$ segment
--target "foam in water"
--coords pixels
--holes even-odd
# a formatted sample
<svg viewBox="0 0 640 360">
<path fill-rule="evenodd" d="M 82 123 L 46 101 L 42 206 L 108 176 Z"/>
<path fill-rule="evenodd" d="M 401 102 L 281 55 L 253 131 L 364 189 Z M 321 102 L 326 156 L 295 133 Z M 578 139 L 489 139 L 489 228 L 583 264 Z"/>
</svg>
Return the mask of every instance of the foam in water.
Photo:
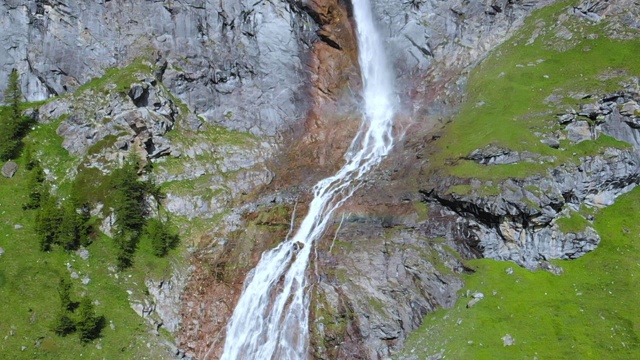
<svg viewBox="0 0 640 360">
<path fill-rule="evenodd" d="M 310 288 L 305 274 L 314 242 L 322 235 L 334 211 L 344 203 L 361 185 L 363 176 L 388 154 L 393 144 L 392 129 L 396 100 L 392 79 L 392 73 L 387 65 L 383 44 L 374 23 L 369 0 L 352 0 L 359 46 L 359 60 L 363 83 L 363 123 L 346 156 L 346 163 L 336 174 L 321 181 L 314 186 L 314 198 L 310 204 L 308 213 L 294 236 L 273 249 L 264 253 L 256 267 L 246 279 L 244 289 L 227 328 L 226 340 L 222 359 L 230 360 L 245 359 L 307 359 L 308 338 L 309 296 Z"/>
</svg>

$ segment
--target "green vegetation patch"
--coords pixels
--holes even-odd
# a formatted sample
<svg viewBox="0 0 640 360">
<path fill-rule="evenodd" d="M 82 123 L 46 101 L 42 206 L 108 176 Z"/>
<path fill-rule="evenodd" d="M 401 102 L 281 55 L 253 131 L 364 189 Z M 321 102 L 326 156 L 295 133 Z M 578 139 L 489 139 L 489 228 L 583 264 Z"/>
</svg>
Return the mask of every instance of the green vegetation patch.
<svg viewBox="0 0 640 360">
<path fill-rule="evenodd" d="M 590 224 L 581 214 L 577 212 L 571 211 L 569 215 L 565 217 L 561 217 L 556 220 L 556 223 L 561 231 L 565 233 L 578 233 L 584 231 Z"/>
<path fill-rule="evenodd" d="M 137 59 L 127 66 L 122 68 L 111 68 L 106 70 L 103 76 L 91 80 L 81 86 L 77 89 L 76 94 L 80 94 L 88 90 L 96 90 L 102 92 L 110 90 L 120 93 L 124 93 L 128 92 L 131 84 L 140 80 L 136 77 L 140 74 L 144 74 L 148 75 L 153 73 L 153 66 L 148 62 L 142 59 Z"/>
<path fill-rule="evenodd" d="M 59 247 L 48 253 L 40 251 L 33 225 L 34 211 L 23 211 L 21 205 L 27 201 L 28 191 L 25 185 L 28 174 L 22 166 L 13 179 L 0 178 L 0 210 L 2 217 L 0 224 L 0 247 L 4 249 L 4 254 L 0 256 L 0 296 L 4 310 L 0 312 L 0 326 L 2 357 L 11 358 L 57 359 L 66 358 L 71 354 L 88 359 L 102 359 L 141 358 L 151 353 L 162 354 L 164 349 L 148 349 L 145 344 L 150 341 L 155 342 L 155 337 L 147 333 L 148 329 L 143 320 L 130 308 L 127 290 L 142 294 L 145 289 L 144 280 L 148 274 L 161 274 L 169 268 L 170 258 L 157 258 L 149 251 L 138 251 L 135 268 L 123 273 L 115 273 L 115 247 L 111 239 L 104 237 L 95 240 L 88 246 L 89 258 L 84 260 L 74 253 L 64 252 Z M 60 277 L 70 278 L 73 284 L 72 298 L 79 300 L 84 293 L 96 302 L 95 311 L 106 318 L 106 325 L 98 339 L 84 346 L 75 334 L 64 337 L 56 336 L 51 328 L 55 316 L 60 306 L 58 291 L 58 281 Z M 142 240 L 141 247 L 152 246 Z M 78 274 L 78 279 L 72 279 L 72 273 Z M 88 279 L 88 284 L 83 284 L 83 279 Z"/>
<path fill-rule="evenodd" d="M 557 150 L 539 142 L 543 138 L 535 134 L 549 133 L 558 128 L 555 114 L 564 111 L 569 107 L 579 105 L 580 98 L 567 95 L 565 103 L 558 104 L 546 100 L 553 95 L 584 93 L 585 89 L 592 94 L 606 94 L 620 89 L 620 81 L 640 74 L 640 39 L 621 41 L 608 38 L 605 34 L 606 21 L 597 24 L 572 16 L 558 24 L 559 18 L 574 1 L 563 1 L 533 13 L 516 35 L 499 47 L 470 73 L 467 98 L 464 106 L 436 143 L 440 152 L 432 158 L 435 167 L 460 177 L 474 177 L 487 180 L 498 180 L 508 178 L 523 178 L 536 173 L 541 173 L 554 166 L 576 160 L 574 156 L 598 153 L 603 146 L 624 147 L 622 143 L 605 136 L 591 142 L 582 142 L 576 145 L 565 143 Z M 524 162 L 508 165 L 481 165 L 463 158 L 473 151 L 490 144 L 520 152 L 525 150 L 545 156 L 546 161 Z M 570 46 L 558 46 L 561 25 L 573 33 Z"/>
<path fill-rule="evenodd" d="M 640 226 L 636 216 L 640 211 L 640 188 L 618 198 L 615 204 L 598 212 L 595 217 L 595 227 L 602 239 L 598 249 L 576 260 L 552 262 L 565 270 L 560 277 L 544 271 L 531 272 L 512 263 L 486 259 L 469 261 L 467 265 L 475 268 L 476 274 L 465 275 L 466 286 L 460 294 L 481 292 L 486 296 L 472 308 L 465 308 L 470 297 L 461 297 L 452 309 L 438 311 L 426 317 L 421 328 L 410 335 L 401 358 L 422 358 L 442 352 L 449 359 L 530 359 L 536 357 L 540 359 L 631 359 L 640 357 L 640 313 L 636 309 L 640 275 Z M 516 340 L 513 346 L 504 346 L 502 338 L 508 334 Z"/>
<path fill-rule="evenodd" d="M 208 124 L 203 122 L 201 129 L 197 133 L 188 131 L 183 129 L 185 131 L 174 131 L 170 132 L 166 135 L 171 141 L 186 144 L 193 144 L 195 139 L 198 142 L 205 142 L 211 144 L 224 145 L 245 146 L 249 143 L 255 142 L 258 138 L 250 133 L 227 129 L 225 127 Z"/>
<path fill-rule="evenodd" d="M 71 156 L 67 150 L 62 147 L 64 139 L 55 132 L 64 118 L 60 118 L 49 123 L 43 123 L 37 124 L 24 140 L 27 154 L 30 157 L 38 159 L 44 168 L 49 170 L 58 183 L 69 180 L 68 171 L 72 169 L 77 161 L 77 158 Z"/>
<path fill-rule="evenodd" d="M 421 201 L 417 201 L 413 203 L 416 214 L 417 213 L 418 217 L 418 221 L 425 221 L 428 219 L 429 209 L 427 203 Z"/>
</svg>

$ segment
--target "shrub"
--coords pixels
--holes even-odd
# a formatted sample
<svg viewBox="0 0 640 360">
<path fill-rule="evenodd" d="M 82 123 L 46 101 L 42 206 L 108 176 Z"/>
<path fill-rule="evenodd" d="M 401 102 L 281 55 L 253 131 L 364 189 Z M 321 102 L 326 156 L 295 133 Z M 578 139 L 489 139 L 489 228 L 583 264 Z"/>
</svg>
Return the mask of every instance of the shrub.
<svg viewBox="0 0 640 360">
<path fill-rule="evenodd" d="M 145 231 L 146 236 L 150 239 L 154 256 L 162 257 L 166 255 L 168 251 L 176 246 L 179 240 L 178 235 L 172 231 L 169 224 L 158 219 L 153 218 L 148 220 L 148 222 Z"/>
</svg>

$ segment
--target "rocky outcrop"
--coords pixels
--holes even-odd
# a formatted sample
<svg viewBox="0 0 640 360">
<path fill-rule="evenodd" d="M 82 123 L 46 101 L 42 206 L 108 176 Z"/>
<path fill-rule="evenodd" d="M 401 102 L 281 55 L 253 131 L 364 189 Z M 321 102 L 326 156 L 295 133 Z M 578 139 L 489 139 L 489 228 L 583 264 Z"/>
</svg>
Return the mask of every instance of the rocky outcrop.
<svg viewBox="0 0 640 360">
<path fill-rule="evenodd" d="M 147 286 L 149 293 L 154 298 L 154 310 L 162 321 L 160 325 L 171 333 L 175 333 L 179 328 L 182 319 L 181 315 L 182 293 L 192 269 L 175 269 L 169 278 L 160 280 L 146 279 L 145 284 Z"/>
<path fill-rule="evenodd" d="M 551 135 L 567 139 L 575 143 L 587 140 L 596 140 L 602 136 L 610 136 L 624 142 L 614 145 L 605 145 L 596 153 L 581 156 L 558 167 L 552 168 L 542 175 L 531 176 L 524 179 L 510 179 L 497 183 L 485 183 L 478 180 L 465 180 L 447 177 L 431 179 L 436 186 L 423 189 L 424 198 L 439 215 L 432 218 L 439 222 L 428 227 L 430 237 L 444 237 L 451 240 L 464 239 L 477 254 L 489 258 L 514 261 L 529 268 L 537 268 L 540 262 L 550 259 L 568 259 L 575 258 L 595 249 L 601 239 L 589 223 L 590 216 L 584 213 L 584 208 L 610 206 L 616 197 L 633 189 L 640 181 L 640 146 L 638 142 L 639 130 L 636 126 L 639 116 L 635 109 L 639 96 L 632 85 L 628 90 L 602 96 L 593 96 L 595 102 L 581 105 L 581 109 L 558 115 L 559 123 L 565 127 L 564 131 L 558 131 Z M 516 158 L 506 150 L 489 148 L 473 151 L 467 158 L 488 165 L 505 163 L 503 159 Z M 567 229 L 561 225 L 567 219 L 584 224 L 578 228 Z M 585 136 L 577 136 L 575 124 L 585 123 Z"/>
<path fill-rule="evenodd" d="M 64 138 L 62 146 L 73 156 L 90 158 L 90 162 L 95 168 L 99 162 L 98 155 L 104 159 L 103 166 L 113 163 L 130 150 L 134 151 L 143 159 L 153 159 L 171 154 L 173 150 L 164 135 L 173 128 L 177 119 L 191 115 L 178 109 L 167 90 L 148 74 L 143 72 L 137 72 L 132 74 L 138 82 L 131 83 L 127 94 L 118 91 L 101 88 L 91 88 L 76 95 L 62 98 L 43 105 L 40 109 L 40 121 L 49 122 L 59 118 L 63 118 L 57 130 L 58 135 Z"/>
<path fill-rule="evenodd" d="M 458 277 L 465 269 L 448 244 L 424 238 L 420 231 L 401 225 L 391 226 L 380 219 L 371 219 L 345 214 L 344 223 L 321 244 L 315 268 L 317 283 L 314 287 L 312 334 L 313 333 L 312 353 L 318 359 L 387 359 L 401 349 L 407 334 L 419 327 L 425 315 L 441 307 L 447 308 L 454 305 L 463 282 Z"/>
</svg>

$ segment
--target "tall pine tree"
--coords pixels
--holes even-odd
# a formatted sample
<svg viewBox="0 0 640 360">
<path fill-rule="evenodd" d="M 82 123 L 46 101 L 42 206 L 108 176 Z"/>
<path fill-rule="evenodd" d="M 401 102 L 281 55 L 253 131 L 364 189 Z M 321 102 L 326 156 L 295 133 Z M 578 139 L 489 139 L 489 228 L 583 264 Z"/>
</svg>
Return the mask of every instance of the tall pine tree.
<svg viewBox="0 0 640 360">
<path fill-rule="evenodd" d="M 20 104 L 22 100 L 22 95 L 20 85 L 19 75 L 16 69 L 13 69 L 9 76 L 7 89 L 5 91 L 5 102 L 8 108 L 3 111 L 0 115 L 0 160 L 5 161 L 16 157 L 19 151 L 20 145 L 20 137 L 22 122 L 22 118 L 20 108 Z"/>
<path fill-rule="evenodd" d="M 45 175 L 44 171 L 38 162 L 35 160 L 27 177 L 26 187 L 29 190 L 28 201 L 22 205 L 23 210 L 32 209 L 36 209 L 40 207 L 42 199 L 48 195 L 44 192 L 49 190 L 48 189 L 45 183 Z"/>
<path fill-rule="evenodd" d="M 145 223 L 145 217 L 148 211 L 146 201 L 147 186 L 144 182 L 138 181 L 138 162 L 136 157 L 132 156 L 127 161 L 121 168 L 115 170 L 112 175 L 113 198 L 112 203 L 116 219 L 115 221 L 116 231 L 123 233 L 128 232 L 140 233 Z"/>
<path fill-rule="evenodd" d="M 50 195 L 48 191 L 45 199 L 42 199 L 36 214 L 35 225 L 35 231 L 42 251 L 50 251 L 53 244 L 57 243 L 63 215 L 61 210 L 58 205 L 57 199 L 54 195 Z"/>
<path fill-rule="evenodd" d="M 57 240 L 63 247 L 66 251 L 76 250 L 79 248 L 80 244 L 85 242 L 84 239 L 86 236 L 84 222 L 82 216 L 77 210 L 74 202 L 70 200 L 66 200 L 62 206 L 61 212 L 62 218 L 59 229 Z"/>
</svg>

